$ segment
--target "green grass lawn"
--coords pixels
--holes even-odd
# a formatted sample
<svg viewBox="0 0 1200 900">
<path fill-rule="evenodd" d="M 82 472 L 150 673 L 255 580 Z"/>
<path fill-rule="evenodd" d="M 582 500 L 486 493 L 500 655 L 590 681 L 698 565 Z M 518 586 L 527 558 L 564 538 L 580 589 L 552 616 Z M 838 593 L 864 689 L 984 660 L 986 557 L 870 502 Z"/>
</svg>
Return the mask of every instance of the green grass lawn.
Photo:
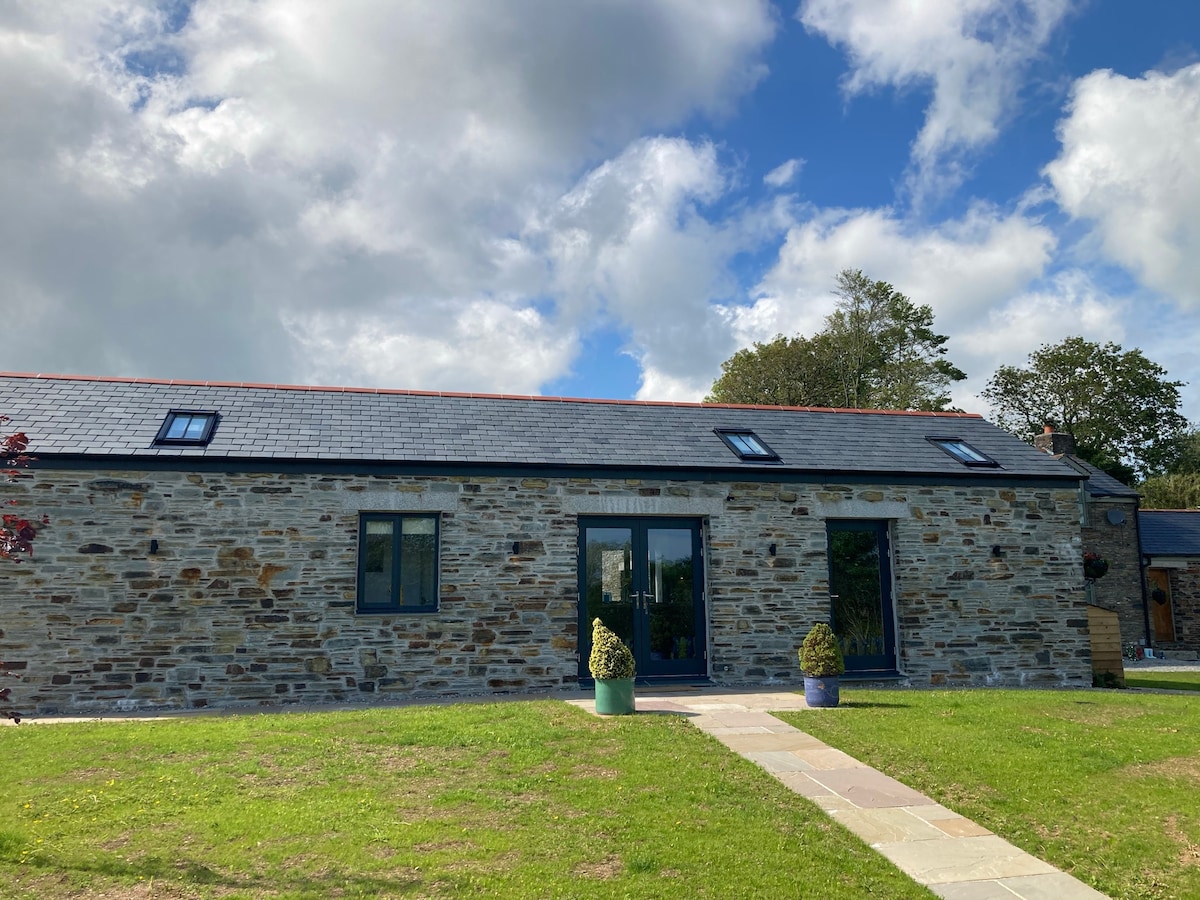
<svg viewBox="0 0 1200 900">
<path fill-rule="evenodd" d="M 1200 691 L 1200 672 L 1161 672 L 1153 670 L 1130 670 L 1126 669 L 1126 687 L 1197 691 Z"/>
<path fill-rule="evenodd" d="M 798 727 L 876 767 L 1115 898 L 1200 898 L 1200 697 L 1092 691 L 982 691 L 933 692 L 850 690 L 843 693 L 843 708 L 778 714 Z"/>
<path fill-rule="evenodd" d="M 303 714 L 255 715 L 0 728 L 6 785 L 0 795 L 0 898 L 122 898 L 533 897 L 912 898 L 932 896 L 802 798 L 678 717 L 657 714 L 599 720 L 567 704 L 545 701 Z"/>
</svg>

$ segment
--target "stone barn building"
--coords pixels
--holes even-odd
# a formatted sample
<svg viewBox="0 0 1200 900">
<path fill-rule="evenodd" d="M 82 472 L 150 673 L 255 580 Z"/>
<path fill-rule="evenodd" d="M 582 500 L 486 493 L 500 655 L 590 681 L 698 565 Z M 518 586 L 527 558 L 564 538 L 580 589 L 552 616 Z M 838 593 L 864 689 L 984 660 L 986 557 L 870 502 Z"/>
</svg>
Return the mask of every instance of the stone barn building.
<svg viewBox="0 0 1200 900">
<path fill-rule="evenodd" d="M 852 677 L 927 685 L 1087 685 L 1091 676 L 1080 537 L 1081 474 L 974 415 L 754 407 L 8 374 L 0 377 L 0 407 L 31 439 L 35 463 L 3 492 L 19 512 L 50 516 L 28 561 L 0 566 L 0 661 L 23 677 L 16 690 L 28 712 L 194 707 L 457 695 L 586 687 L 589 622 L 602 617 L 630 643 L 643 681 L 753 685 L 798 683 L 797 645 L 814 622 L 833 621 Z"/>
</svg>

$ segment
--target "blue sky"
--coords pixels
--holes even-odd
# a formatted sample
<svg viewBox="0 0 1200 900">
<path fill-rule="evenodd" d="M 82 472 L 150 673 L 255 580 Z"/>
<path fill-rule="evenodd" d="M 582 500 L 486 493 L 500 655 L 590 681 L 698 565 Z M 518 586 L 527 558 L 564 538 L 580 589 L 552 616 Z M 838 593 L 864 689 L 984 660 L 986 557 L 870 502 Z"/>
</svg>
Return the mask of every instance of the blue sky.
<svg viewBox="0 0 1200 900">
<path fill-rule="evenodd" d="M 813 333 L 831 309 L 834 275 L 858 267 L 933 308 L 952 360 L 971 375 L 954 396 L 960 407 L 988 413 L 976 395 L 995 368 L 1072 334 L 1138 348 L 1184 382 L 1185 414 L 1200 420 L 1200 6 L 1183 0 L 924 0 L 817 0 L 773 4 L 757 0 L 504 0 L 414 3 L 271 0 L 150 4 L 107 2 L 15 5 L 0 10 L 0 300 L 7 306 L 7 369 L 26 371 L 654 399 L 699 400 L 734 350 L 777 334 Z"/>
</svg>

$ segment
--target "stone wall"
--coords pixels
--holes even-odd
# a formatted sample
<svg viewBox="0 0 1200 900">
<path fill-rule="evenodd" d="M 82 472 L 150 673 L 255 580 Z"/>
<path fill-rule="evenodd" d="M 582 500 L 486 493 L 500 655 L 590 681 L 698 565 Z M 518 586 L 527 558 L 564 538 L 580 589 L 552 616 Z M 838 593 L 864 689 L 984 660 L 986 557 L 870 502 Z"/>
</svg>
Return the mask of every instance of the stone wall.
<svg viewBox="0 0 1200 900">
<path fill-rule="evenodd" d="M 1165 570 L 1169 573 L 1170 593 L 1176 640 L 1172 642 L 1155 641 L 1155 646 L 1170 651 L 1184 651 L 1193 653 L 1200 650 L 1200 560 L 1188 559 L 1186 568 L 1173 568 Z"/>
<path fill-rule="evenodd" d="M 1084 551 L 1097 553 L 1110 562 L 1109 572 L 1092 585 L 1092 594 L 1095 604 L 1118 613 L 1123 643 L 1144 643 L 1146 638 L 1146 623 L 1142 592 L 1142 573 L 1137 529 L 1136 500 L 1132 498 L 1097 498 L 1089 502 L 1087 525 L 1081 529 Z M 1123 524 L 1111 524 L 1107 518 L 1108 511 L 1116 509 L 1124 516 Z"/>
<path fill-rule="evenodd" d="M 0 660 L 25 678 L 13 686 L 19 707 L 36 712 L 334 701 L 560 688 L 577 683 L 577 515 L 691 515 L 706 521 L 709 666 L 714 681 L 729 684 L 796 683 L 796 648 L 810 625 L 829 616 L 826 518 L 871 518 L 891 521 L 900 666 L 915 684 L 1090 684 L 1076 490 L 1020 488 L 820 485 L 647 480 L 41 470 L 2 488 L 22 508 L 50 515 L 30 561 L 0 567 Z M 365 510 L 420 510 L 440 512 L 440 609 L 436 614 L 360 615 L 355 612 L 358 513 Z"/>
</svg>

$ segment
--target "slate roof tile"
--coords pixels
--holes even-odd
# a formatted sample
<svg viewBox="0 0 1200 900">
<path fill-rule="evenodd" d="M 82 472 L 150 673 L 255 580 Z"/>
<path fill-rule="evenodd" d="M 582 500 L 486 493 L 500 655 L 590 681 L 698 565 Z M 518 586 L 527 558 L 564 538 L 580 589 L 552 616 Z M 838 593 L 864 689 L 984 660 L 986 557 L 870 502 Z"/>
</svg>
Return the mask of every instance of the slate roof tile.
<svg viewBox="0 0 1200 900">
<path fill-rule="evenodd" d="M 1142 554 L 1164 556 L 1187 556 L 1200 557 L 1200 510 L 1138 510 L 1138 520 Z"/>
</svg>

